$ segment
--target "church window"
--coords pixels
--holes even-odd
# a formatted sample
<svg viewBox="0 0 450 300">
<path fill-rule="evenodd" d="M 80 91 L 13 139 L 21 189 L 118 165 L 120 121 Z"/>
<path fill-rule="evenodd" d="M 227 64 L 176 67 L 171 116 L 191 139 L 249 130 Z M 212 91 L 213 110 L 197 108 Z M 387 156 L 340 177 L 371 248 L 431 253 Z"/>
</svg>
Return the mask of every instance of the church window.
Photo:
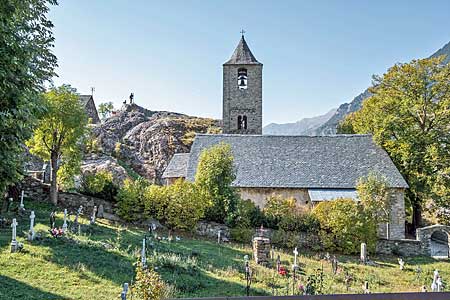
<svg viewBox="0 0 450 300">
<path fill-rule="evenodd" d="M 239 114 L 237 123 L 238 127 L 238 130 L 242 129 L 242 116 L 241 117 Z"/>
<path fill-rule="evenodd" d="M 247 128 L 247 116 L 244 115 L 242 118 L 242 129 L 246 130 Z"/>
<path fill-rule="evenodd" d="M 243 68 L 239 68 L 241 69 L 238 69 L 238 85 L 239 89 L 247 89 L 247 69 Z"/>
</svg>

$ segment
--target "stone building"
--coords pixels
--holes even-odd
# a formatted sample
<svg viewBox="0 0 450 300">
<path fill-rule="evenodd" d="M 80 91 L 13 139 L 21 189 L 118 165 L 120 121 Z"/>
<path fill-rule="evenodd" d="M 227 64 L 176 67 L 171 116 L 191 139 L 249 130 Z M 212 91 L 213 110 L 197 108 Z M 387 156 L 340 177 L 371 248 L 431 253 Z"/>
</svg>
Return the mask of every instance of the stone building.
<svg viewBox="0 0 450 300">
<path fill-rule="evenodd" d="M 200 153 L 205 149 L 220 143 L 225 143 L 231 145 L 236 172 L 236 178 L 233 184 L 239 191 L 242 198 L 251 200 L 260 207 L 264 207 L 269 197 L 278 196 L 295 199 L 298 205 L 310 207 L 321 201 L 330 201 L 340 198 L 349 198 L 357 200 L 356 186 L 359 179 L 373 172 L 385 177 L 389 186 L 392 205 L 389 227 L 380 224 L 379 237 L 402 240 L 405 236 L 405 217 L 404 194 L 407 184 L 385 151 L 374 143 L 370 135 L 300 136 L 279 136 L 261 135 L 262 123 L 262 65 L 256 60 L 242 37 L 230 60 L 223 65 L 224 76 L 223 87 L 223 134 L 197 134 L 189 153 L 175 155 L 163 175 L 168 184 L 179 178 L 184 178 L 190 181 L 194 181 Z"/>
<path fill-rule="evenodd" d="M 82 105 L 85 109 L 88 116 L 91 121 L 92 124 L 96 124 L 100 123 L 100 121 L 93 97 L 92 95 L 79 95 L 79 100 Z"/>
<path fill-rule="evenodd" d="M 243 35 L 237 47 L 229 60 L 223 64 L 223 133 L 248 134 L 262 134 L 262 71 L 263 65 L 258 62 L 250 50 Z"/>
</svg>

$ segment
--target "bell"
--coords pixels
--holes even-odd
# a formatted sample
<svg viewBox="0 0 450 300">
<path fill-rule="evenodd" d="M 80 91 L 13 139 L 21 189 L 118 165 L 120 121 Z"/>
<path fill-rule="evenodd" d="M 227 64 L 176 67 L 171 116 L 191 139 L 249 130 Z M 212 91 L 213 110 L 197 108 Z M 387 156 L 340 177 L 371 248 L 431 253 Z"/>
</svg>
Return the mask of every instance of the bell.
<svg viewBox="0 0 450 300">
<path fill-rule="evenodd" d="M 240 81 L 239 86 L 244 87 L 246 86 L 245 80 L 244 79 L 240 79 Z"/>
</svg>

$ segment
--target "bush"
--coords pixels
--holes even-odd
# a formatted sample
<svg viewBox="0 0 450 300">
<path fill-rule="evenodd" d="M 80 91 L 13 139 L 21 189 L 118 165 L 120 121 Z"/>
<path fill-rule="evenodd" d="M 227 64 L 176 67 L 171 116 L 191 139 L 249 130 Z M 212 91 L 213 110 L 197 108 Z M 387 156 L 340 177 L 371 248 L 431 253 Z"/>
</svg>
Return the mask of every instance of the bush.
<svg viewBox="0 0 450 300">
<path fill-rule="evenodd" d="M 330 251 L 337 251 L 347 254 L 358 253 L 360 249 L 360 244 L 364 241 L 367 245 L 369 250 L 373 251 L 377 240 L 376 227 L 372 217 L 367 215 L 362 206 L 358 203 L 351 199 L 339 199 L 332 201 L 325 201 L 320 203 L 314 208 L 313 213 L 320 223 L 320 238 L 325 248 Z"/>
<path fill-rule="evenodd" d="M 251 200 L 244 200 L 238 199 L 237 202 L 236 210 L 233 216 L 228 225 L 232 227 L 255 228 L 261 226 L 265 221 L 264 215 L 259 207 L 254 204 Z"/>
<path fill-rule="evenodd" d="M 144 193 L 149 184 L 145 179 L 141 179 L 135 180 L 126 179 L 123 186 L 119 190 L 116 197 L 118 204 L 118 213 L 120 217 L 127 221 L 133 221 L 137 220 L 140 216 L 139 214 L 143 212 L 144 207 L 143 202 Z"/>
<path fill-rule="evenodd" d="M 135 281 L 131 287 L 132 295 L 133 299 L 144 300 L 157 300 L 166 299 L 170 297 L 170 290 L 169 288 L 160 277 L 152 268 L 142 269 L 140 262 L 137 262 L 136 272 L 136 276 Z"/>
<path fill-rule="evenodd" d="M 239 227 L 235 227 L 230 230 L 230 236 L 233 241 L 241 243 L 247 243 L 251 242 L 254 233 L 254 229 L 246 227 L 238 226 Z"/>
<path fill-rule="evenodd" d="M 109 201 L 113 201 L 117 193 L 118 188 L 113 182 L 113 174 L 105 170 L 103 170 L 93 174 L 84 174 L 81 179 L 81 193 L 104 199 Z"/>
<path fill-rule="evenodd" d="M 164 223 L 170 228 L 184 230 L 191 230 L 195 228 L 198 220 L 204 216 L 205 211 L 208 207 L 209 203 L 203 199 L 194 184 L 180 179 L 170 186 L 161 186 L 153 185 L 146 187 L 143 195 L 145 212 L 146 217 L 155 218 Z"/>
</svg>

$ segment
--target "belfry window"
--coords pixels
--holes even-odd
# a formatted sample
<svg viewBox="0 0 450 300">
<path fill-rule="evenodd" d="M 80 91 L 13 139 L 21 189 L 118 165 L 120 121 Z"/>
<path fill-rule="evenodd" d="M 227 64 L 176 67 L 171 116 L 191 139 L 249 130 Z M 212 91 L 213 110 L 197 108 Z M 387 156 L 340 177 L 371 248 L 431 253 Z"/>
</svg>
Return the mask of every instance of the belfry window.
<svg viewBox="0 0 450 300">
<path fill-rule="evenodd" d="M 238 130 L 242 129 L 242 116 L 239 115 L 237 119 L 237 124 Z"/>
<path fill-rule="evenodd" d="M 247 128 L 247 116 L 244 115 L 242 118 L 242 129 L 246 130 Z"/>
<path fill-rule="evenodd" d="M 247 69 L 243 68 L 239 68 L 241 69 L 238 69 L 238 85 L 239 89 L 247 89 Z"/>
</svg>

